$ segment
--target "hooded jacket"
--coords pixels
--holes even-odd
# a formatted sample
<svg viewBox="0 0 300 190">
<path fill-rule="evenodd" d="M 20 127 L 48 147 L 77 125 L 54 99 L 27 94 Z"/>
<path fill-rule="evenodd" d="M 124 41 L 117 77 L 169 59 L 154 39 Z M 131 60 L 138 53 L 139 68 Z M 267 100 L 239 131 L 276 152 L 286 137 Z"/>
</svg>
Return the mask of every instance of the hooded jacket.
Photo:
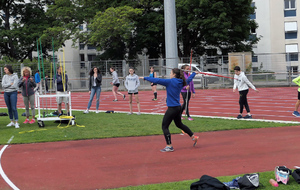
<svg viewBox="0 0 300 190">
<path fill-rule="evenodd" d="M 121 83 L 120 82 L 118 78 L 118 75 L 116 71 L 113 71 L 112 74 L 113 79 L 112 83 L 115 84 Z"/>
<path fill-rule="evenodd" d="M 128 90 L 129 93 L 137 93 L 138 91 L 138 87 L 140 84 L 139 78 L 138 75 L 134 74 L 133 75 L 129 74 L 126 78 L 125 82 L 125 86 Z"/>
<path fill-rule="evenodd" d="M 10 75 L 6 74 L 3 76 L 2 81 L 2 87 L 5 93 L 6 92 L 13 92 L 18 90 L 18 77 L 16 73 L 14 73 Z M 13 83 L 13 85 L 10 84 Z"/>
<path fill-rule="evenodd" d="M 36 86 L 35 78 L 32 76 L 31 75 L 31 69 L 28 67 L 24 67 L 21 71 L 22 75 L 23 74 L 22 78 L 21 76 L 18 83 L 18 87 L 22 89 L 22 96 L 30 96 L 34 94 L 34 89 Z M 29 78 L 26 78 L 23 73 L 25 69 L 29 70 L 30 71 L 30 75 Z M 23 78 L 25 78 L 26 80 L 23 83 Z M 30 80 L 31 78 L 32 80 L 32 81 Z"/>
<path fill-rule="evenodd" d="M 256 90 L 255 86 L 250 82 L 244 73 L 245 72 L 240 72 L 240 75 L 236 75 L 235 73 L 234 78 L 234 84 L 233 89 L 239 88 L 238 89 L 238 91 L 241 91 L 249 89 L 249 87 L 247 86 L 249 86 L 254 90 Z"/>
</svg>

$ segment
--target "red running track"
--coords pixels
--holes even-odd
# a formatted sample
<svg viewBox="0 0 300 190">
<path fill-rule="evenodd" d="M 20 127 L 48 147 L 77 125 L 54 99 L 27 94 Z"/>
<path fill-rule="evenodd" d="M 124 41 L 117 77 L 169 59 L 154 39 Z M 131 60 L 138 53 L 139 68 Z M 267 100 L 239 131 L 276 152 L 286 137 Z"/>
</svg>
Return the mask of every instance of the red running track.
<svg viewBox="0 0 300 190">
<path fill-rule="evenodd" d="M 291 168 L 295 165 L 299 165 L 299 144 L 298 135 L 300 131 L 300 126 L 290 127 L 225 131 L 198 133 L 200 140 L 196 147 L 192 147 L 192 141 L 186 136 L 176 135 L 172 136 L 175 151 L 171 153 L 162 153 L 158 150 L 164 147 L 164 136 L 134 137 L 75 141 L 15 145 L 10 145 L 4 152 L 1 159 L 1 164 L 5 173 L 14 184 L 21 189 L 37 190 L 42 189 L 81 189 L 102 189 L 158 183 L 177 181 L 200 178 L 204 174 L 215 176 L 231 175 L 255 172 L 272 171 L 276 165 L 285 165 Z M 290 121 L 300 120 L 291 115 L 297 98 L 297 88 L 262 88 L 258 94 L 250 90 L 249 96 L 249 103 L 254 117 L 260 119 L 272 119 Z M 216 90 L 197 90 L 196 98 L 191 100 L 191 106 L 190 111 L 192 115 L 223 116 L 235 117 L 239 109 L 238 102 L 238 93 L 233 94 L 231 89 L 220 89 Z M 143 112 L 163 113 L 165 109 L 165 91 L 159 91 L 159 101 L 153 102 L 151 91 L 143 91 L 139 94 Z M 113 98 L 111 92 L 101 92 L 101 110 L 129 111 L 128 101 L 111 102 Z M 88 93 L 72 93 L 72 99 L 73 109 L 79 109 L 84 110 L 88 100 Z M 6 182 L 0 177 L 0 189 L 10 189 Z M 18 107 L 23 105 L 19 100 Z M 53 100 L 53 108 L 55 108 L 55 101 Z"/>
</svg>

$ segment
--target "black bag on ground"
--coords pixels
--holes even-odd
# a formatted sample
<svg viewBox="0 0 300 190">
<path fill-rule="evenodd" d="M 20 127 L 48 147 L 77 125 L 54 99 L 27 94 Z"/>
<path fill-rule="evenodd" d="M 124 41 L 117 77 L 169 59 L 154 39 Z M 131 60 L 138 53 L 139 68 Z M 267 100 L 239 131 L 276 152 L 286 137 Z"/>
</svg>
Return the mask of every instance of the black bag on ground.
<svg viewBox="0 0 300 190">
<path fill-rule="evenodd" d="M 246 174 L 242 177 L 239 180 L 238 178 L 238 182 L 240 189 L 241 190 L 255 190 L 259 185 L 259 174 L 255 173 L 256 174 Z"/>
<path fill-rule="evenodd" d="M 292 174 L 292 176 L 299 185 L 300 183 L 300 169 L 295 169 Z"/>
<path fill-rule="evenodd" d="M 3 114 L 1 111 L 0 116 L 8 116 L 8 114 L 3 112 Z"/>
<path fill-rule="evenodd" d="M 225 185 L 217 179 L 213 177 L 206 175 L 202 175 L 204 176 L 201 176 L 200 180 L 191 184 L 190 189 L 191 190 L 230 190 L 230 188 Z"/>
</svg>

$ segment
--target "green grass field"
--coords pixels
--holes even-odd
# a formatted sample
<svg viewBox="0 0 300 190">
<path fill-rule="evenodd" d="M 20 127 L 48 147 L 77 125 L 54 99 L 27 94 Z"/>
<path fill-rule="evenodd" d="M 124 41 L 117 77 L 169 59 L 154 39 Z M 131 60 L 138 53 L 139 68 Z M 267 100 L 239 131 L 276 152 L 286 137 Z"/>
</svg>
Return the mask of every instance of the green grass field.
<svg viewBox="0 0 300 190">
<path fill-rule="evenodd" d="M 37 124 L 21 124 L 26 118 L 20 115 L 25 112 L 23 109 L 19 109 L 19 116 L 20 128 L 16 129 L 12 127 L 5 127 L 9 122 L 8 116 L 0 117 L 0 132 L 1 136 L 0 140 L 0 144 L 6 144 L 12 136 L 14 137 L 10 144 L 32 143 L 75 140 L 107 138 L 137 136 L 162 135 L 161 124 L 163 116 L 161 115 L 149 115 L 145 114 L 139 115 L 129 115 L 121 113 L 116 113 L 112 114 L 102 113 L 97 114 L 93 112 L 84 115 L 83 112 L 75 111 L 73 113 L 76 118 L 76 125 L 72 126 L 67 126 L 67 124 L 60 124 L 53 121 L 45 121 L 45 128 L 39 128 Z M 196 118 L 193 122 L 183 120 L 195 133 L 212 131 L 229 130 L 256 128 L 278 127 L 291 126 L 296 124 L 286 124 L 267 122 L 249 121 L 201 118 Z M 132 187 L 117 188 L 123 190 L 133 190 L 137 189 L 142 190 L 162 190 L 171 189 L 177 190 L 189 189 L 191 183 L 200 179 L 195 179 L 193 180 L 176 182 L 171 183 L 156 184 Z M 274 171 L 260 173 L 260 182 L 263 186 L 258 189 L 274 189 L 268 182 L 270 178 L 274 178 Z M 299 189 L 300 187 L 291 176 L 289 185 L 281 185 L 276 189 Z M 226 176 L 217 178 L 223 182 L 230 181 L 237 176 Z M 181 131 L 172 123 L 170 128 L 171 133 L 180 133 Z M 0 112 L 7 112 L 7 109 L 0 109 Z"/>
</svg>

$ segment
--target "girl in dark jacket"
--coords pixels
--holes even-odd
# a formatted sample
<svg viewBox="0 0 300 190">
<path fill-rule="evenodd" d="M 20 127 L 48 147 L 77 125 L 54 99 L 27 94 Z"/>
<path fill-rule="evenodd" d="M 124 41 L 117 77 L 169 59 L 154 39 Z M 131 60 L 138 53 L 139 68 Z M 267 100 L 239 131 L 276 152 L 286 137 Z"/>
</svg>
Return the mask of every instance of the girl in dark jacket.
<svg viewBox="0 0 300 190">
<path fill-rule="evenodd" d="M 20 77 L 18 84 L 19 88 L 22 89 L 22 94 L 26 112 L 26 120 L 22 123 L 27 124 L 31 124 L 35 123 L 35 110 L 34 101 L 35 103 L 34 88 L 36 87 L 36 83 L 33 76 L 32 77 L 32 72 L 30 68 L 28 67 L 23 67 L 22 72 L 21 70 L 22 76 L 23 77 Z M 30 104 L 32 114 L 32 118 L 30 122 L 29 120 L 29 102 Z"/>
<path fill-rule="evenodd" d="M 99 113 L 98 108 L 99 110 L 99 106 L 100 96 L 101 90 L 102 76 L 99 69 L 97 67 L 93 67 L 90 72 L 89 75 L 89 90 L 90 98 L 89 100 L 87 110 L 83 112 L 85 113 L 89 113 L 89 110 L 92 104 L 93 99 L 96 93 L 96 113 Z"/>
</svg>

